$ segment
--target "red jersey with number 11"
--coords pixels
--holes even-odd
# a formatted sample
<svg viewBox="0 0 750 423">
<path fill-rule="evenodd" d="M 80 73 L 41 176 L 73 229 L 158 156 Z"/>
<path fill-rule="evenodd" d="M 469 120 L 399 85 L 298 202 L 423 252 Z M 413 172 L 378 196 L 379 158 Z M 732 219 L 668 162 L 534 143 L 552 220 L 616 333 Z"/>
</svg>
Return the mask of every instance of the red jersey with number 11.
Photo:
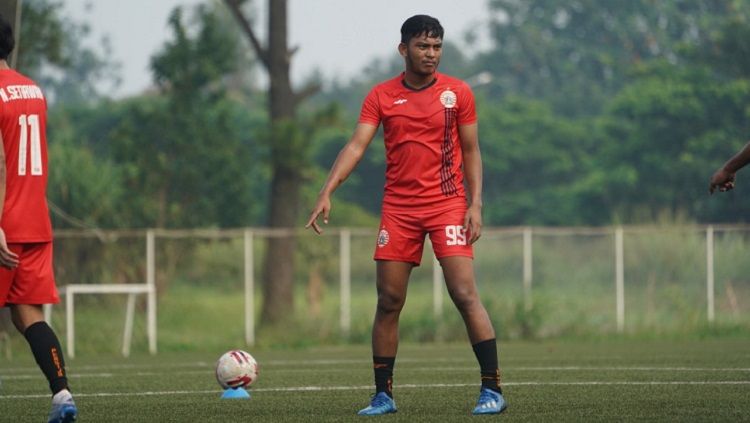
<svg viewBox="0 0 750 423">
<path fill-rule="evenodd" d="M 0 224 L 5 233 L 7 242 L 12 243 L 26 243 L 47 242 L 52 240 L 52 232 L 46 197 L 46 189 L 48 173 L 47 164 L 46 119 L 47 104 L 44 95 L 35 82 L 11 69 L 0 69 L 0 128 L 5 155 L 6 175 L 6 193 Z"/>
<path fill-rule="evenodd" d="M 426 210 L 452 202 L 466 204 L 463 180 L 461 144 L 458 133 L 458 126 L 476 123 L 474 96 L 468 84 L 458 79 L 435 72 L 436 78 L 432 84 L 418 90 L 407 87 L 403 81 L 403 74 L 375 86 L 364 100 L 359 122 L 376 125 L 383 123 L 386 155 L 386 180 L 383 204 L 384 209 Z"/>
</svg>

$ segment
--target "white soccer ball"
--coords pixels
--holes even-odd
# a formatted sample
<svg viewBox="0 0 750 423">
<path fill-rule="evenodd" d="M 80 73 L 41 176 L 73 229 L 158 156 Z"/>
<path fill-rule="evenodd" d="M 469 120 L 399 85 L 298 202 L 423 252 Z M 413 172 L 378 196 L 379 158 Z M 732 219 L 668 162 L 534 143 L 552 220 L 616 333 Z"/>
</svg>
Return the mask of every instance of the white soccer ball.
<svg viewBox="0 0 750 423">
<path fill-rule="evenodd" d="M 217 361 L 215 370 L 216 378 L 221 387 L 225 389 L 231 388 L 248 387 L 257 380 L 258 376 L 259 365 L 253 356 L 246 352 L 241 350 L 231 350 L 222 355 Z"/>
</svg>

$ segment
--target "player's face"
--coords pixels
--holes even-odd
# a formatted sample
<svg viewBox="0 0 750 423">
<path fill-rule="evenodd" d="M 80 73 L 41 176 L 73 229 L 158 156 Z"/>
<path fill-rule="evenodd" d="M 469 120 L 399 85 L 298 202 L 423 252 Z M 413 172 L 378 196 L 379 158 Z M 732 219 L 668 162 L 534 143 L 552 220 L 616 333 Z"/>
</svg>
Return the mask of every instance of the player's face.
<svg viewBox="0 0 750 423">
<path fill-rule="evenodd" d="M 422 76 L 427 76 L 431 75 L 436 71 L 439 64 L 442 52 L 442 38 L 429 37 L 426 33 L 409 40 L 408 44 L 401 43 L 399 47 L 400 52 L 404 56 L 407 70 Z"/>
</svg>

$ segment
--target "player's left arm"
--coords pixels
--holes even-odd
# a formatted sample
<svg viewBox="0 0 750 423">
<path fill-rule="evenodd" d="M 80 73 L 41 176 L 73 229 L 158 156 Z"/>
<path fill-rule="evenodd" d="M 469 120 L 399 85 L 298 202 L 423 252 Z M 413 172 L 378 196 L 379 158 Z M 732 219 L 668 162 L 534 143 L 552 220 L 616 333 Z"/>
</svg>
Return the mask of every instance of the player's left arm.
<svg viewBox="0 0 750 423">
<path fill-rule="evenodd" d="M 2 222 L 2 213 L 4 209 L 4 205 L 6 190 L 6 166 L 4 142 L 2 135 L 0 132 L 0 266 L 8 268 L 14 268 L 19 264 L 18 256 L 9 249 L 6 239 L 4 231 L 1 226 Z"/>
<path fill-rule="evenodd" d="M 469 233 L 469 241 L 471 245 L 480 238 L 482 226 L 482 165 L 481 156 L 478 139 L 478 127 L 476 122 L 458 126 L 458 132 L 462 148 L 463 164 L 463 168 L 468 190 L 468 209 L 465 218 L 464 227 Z"/>
</svg>

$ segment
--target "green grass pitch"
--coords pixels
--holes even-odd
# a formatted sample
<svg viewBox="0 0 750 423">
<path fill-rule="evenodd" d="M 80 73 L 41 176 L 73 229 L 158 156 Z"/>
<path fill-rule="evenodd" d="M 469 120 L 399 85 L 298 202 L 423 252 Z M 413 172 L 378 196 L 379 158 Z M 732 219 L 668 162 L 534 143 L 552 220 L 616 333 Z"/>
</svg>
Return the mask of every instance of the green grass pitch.
<svg viewBox="0 0 750 423">
<path fill-rule="evenodd" d="M 500 418 L 510 421 L 610 421 L 616 420 L 687 421 L 740 421 L 750 419 L 750 340 L 658 341 L 612 339 L 599 341 L 510 342 L 501 345 L 504 390 L 510 407 Z M 213 422 L 244 421 L 253 422 L 362 421 L 355 411 L 366 405 L 373 390 L 369 347 L 365 346 L 338 346 L 289 350 L 249 350 L 260 362 L 260 377 L 251 390 L 251 400 L 220 400 L 221 391 L 213 376 L 213 363 L 221 353 L 168 353 L 127 358 L 108 356 L 78 357 L 67 364 L 79 411 L 79 421 L 147 422 L 190 421 Z M 381 419 L 408 422 L 464 421 L 499 418 L 490 416 L 472 417 L 470 413 L 478 392 L 478 369 L 469 344 L 402 344 L 396 364 L 394 392 L 399 412 Z M 15 357 L 13 361 L 0 360 L 0 422 L 39 422 L 45 419 L 50 399 L 44 380 L 30 357 Z"/>
</svg>

